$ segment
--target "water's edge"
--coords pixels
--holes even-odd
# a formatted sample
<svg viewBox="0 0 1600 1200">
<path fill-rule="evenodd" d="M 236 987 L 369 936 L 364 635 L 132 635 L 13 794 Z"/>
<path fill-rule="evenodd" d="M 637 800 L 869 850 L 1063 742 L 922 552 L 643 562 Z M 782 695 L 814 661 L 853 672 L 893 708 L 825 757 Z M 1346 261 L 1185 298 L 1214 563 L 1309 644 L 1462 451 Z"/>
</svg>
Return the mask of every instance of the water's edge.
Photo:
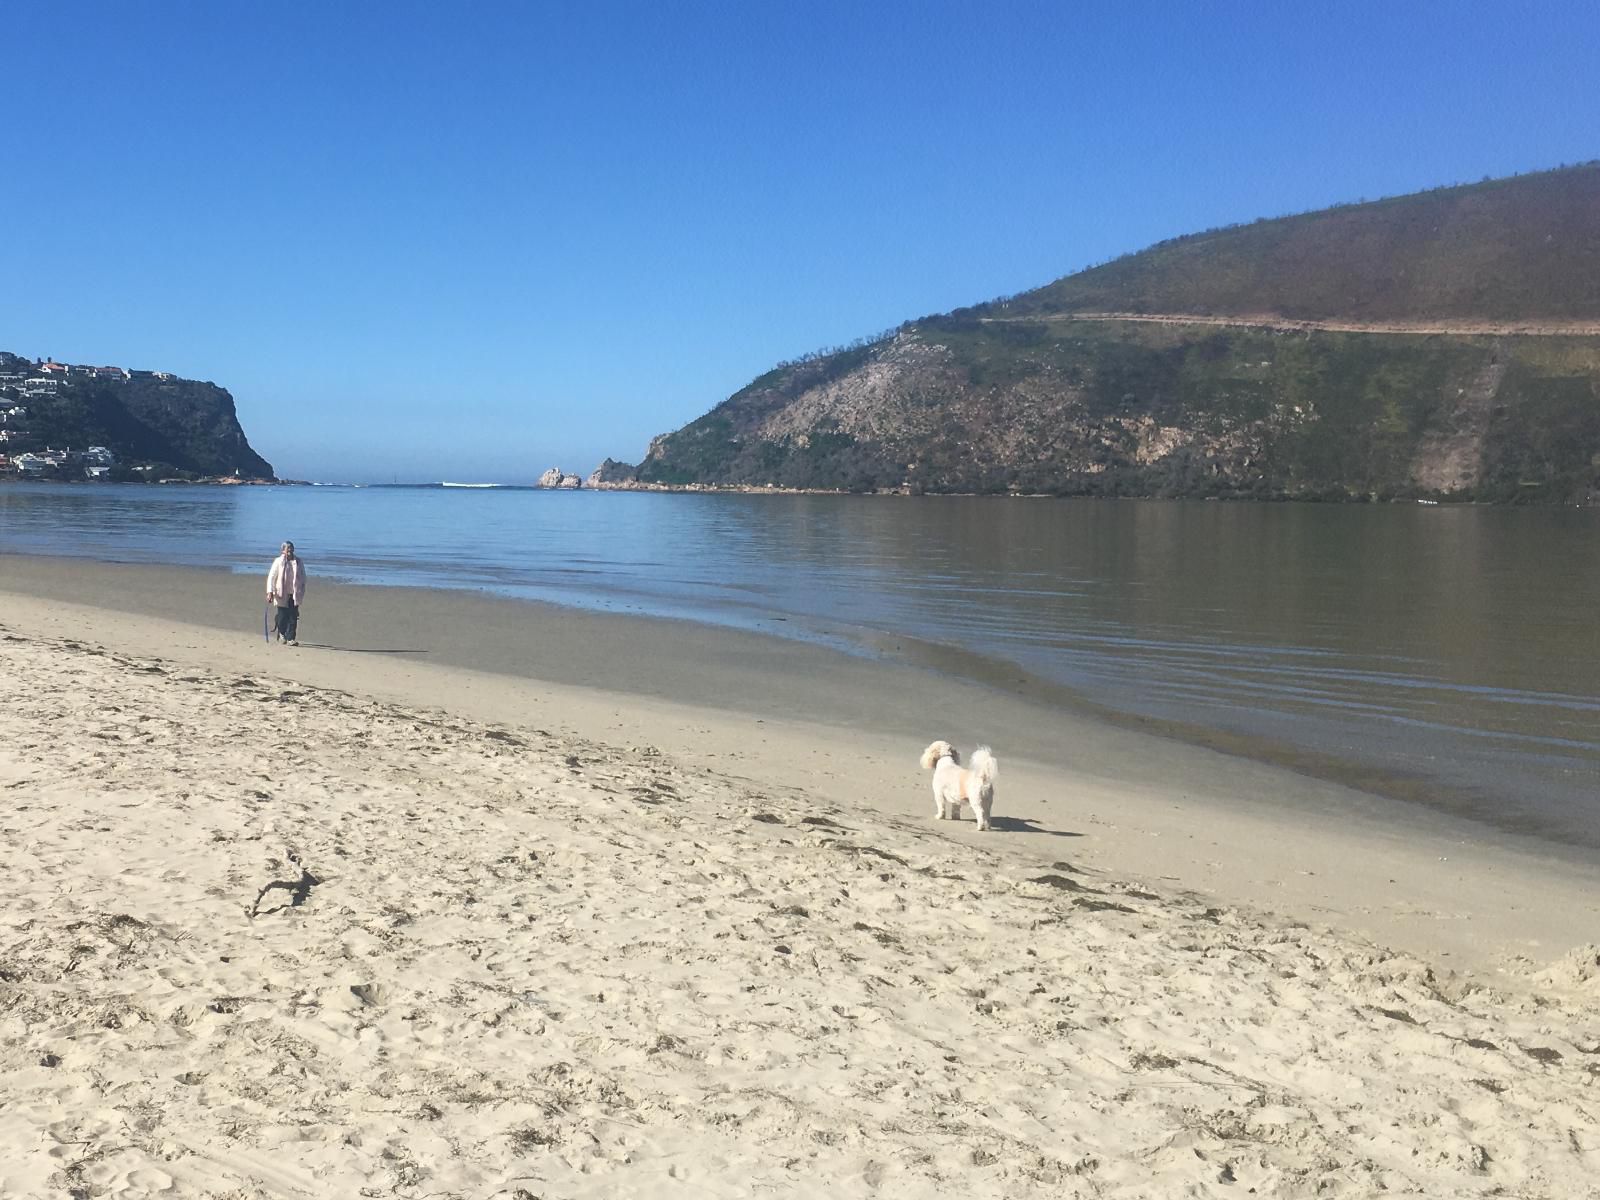
<svg viewBox="0 0 1600 1200">
<path fill-rule="evenodd" d="M 832 668 L 812 671 L 816 658 L 851 661 L 857 670 L 909 671 L 906 713 L 872 711 L 873 723 L 902 726 L 909 736 L 964 735 L 965 729 L 928 731 L 917 713 L 918 687 L 940 688 L 939 680 L 997 695 L 994 712 L 974 711 L 973 728 L 994 723 L 996 744 L 1041 762 L 1074 760 L 1070 730 L 1088 724 L 1219 753 L 1241 761 L 1333 785 L 1342 793 L 1337 803 L 1396 830 L 1435 828 L 1441 820 L 1461 834 L 1579 866 L 1600 865 L 1600 844 L 1461 806 L 1453 793 L 1354 768 L 1352 764 L 1262 739 L 1123 712 L 1010 663 L 954 646 L 892 634 L 870 633 L 845 646 L 843 637 L 813 637 L 777 621 L 775 628 L 728 628 L 690 618 L 612 611 L 502 595 L 478 589 L 389 585 L 322 579 L 308 599 L 308 628 L 318 626 L 317 591 L 342 593 L 343 605 L 357 612 L 370 608 L 415 609 L 436 633 L 451 628 L 450 642 L 433 649 L 390 624 L 378 640 L 398 647 L 358 652 L 407 654 L 443 666 L 577 684 L 653 698 L 722 707 L 736 702 L 694 688 L 671 672 L 683 666 L 664 654 L 661 671 L 640 673 L 610 653 L 620 621 L 653 644 L 677 642 L 672 630 L 689 626 L 721 647 L 727 663 L 750 663 L 748 670 L 768 673 L 777 683 L 765 702 L 775 715 L 849 726 L 869 718 L 849 706 L 852 698 L 828 691 Z M 0 552 L 0 590 L 165 618 L 260 637 L 259 580 L 232 567 L 168 566 Z M 521 655 L 497 654 L 520 611 L 533 629 L 554 619 L 560 630 Z M 1160 778 L 1136 749 L 1114 765 L 1131 780 Z M 1255 796 L 1254 801 L 1278 807 L 1308 802 L 1290 792 Z M 471 644 L 485 613 L 502 613 L 484 624 L 493 631 Z M 1029 715 L 1028 729 L 1006 717 L 1021 712 Z M 373 604 L 372 591 L 386 592 L 391 603 Z M 1060 739 L 1051 734 L 1052 713 L 1059 714 Z M 32 570 L 4 570 L 8 563 Z"/>
<path fill-rule="evenodd" d="M 1084 502 L 1020 505 L 945 498 L 889 503 L 834 497 L 688 497 L 467 489 L 48 490 L 18 486 L 0 493 L 0 549 L 26 554 L 234 569 L 243 577 L 263 572 L 279 540 L 292 536 L 309 560 L 314 589 L 330 580 L 504 599 L 596 614 L 657 617 L 728 640 L 740 632 L 975 682 L 1031 711 L 1073 714 L 1357 787 L 1409 809 L 1472 817 L 1501 832 L 1592 846 L 1600 837 L 1600 625 L 1589 616 L 1600 582 L 1600 514 Z"/>
</svg>

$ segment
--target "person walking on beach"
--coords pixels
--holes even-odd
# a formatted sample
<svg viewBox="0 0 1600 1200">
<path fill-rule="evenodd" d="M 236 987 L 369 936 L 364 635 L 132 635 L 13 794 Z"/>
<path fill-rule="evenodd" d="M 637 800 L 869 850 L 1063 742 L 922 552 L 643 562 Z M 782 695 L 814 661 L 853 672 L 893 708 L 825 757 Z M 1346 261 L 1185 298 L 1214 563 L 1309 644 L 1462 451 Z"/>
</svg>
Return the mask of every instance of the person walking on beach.
<svg viewBox="0 0 1600 1200">
<path fill-rule="evenodd" d="M 306 574 L 303 562 L 296 556 L 293 542 L 286 541 L 281 546 L 280 555 L 273 560 L 268 574 L 266 588 L 268 602 L 276 605 L 275 626 L 278 643 L 298 646 L 297 629 L 299 609 L 304 594 Z"/>
</svg>

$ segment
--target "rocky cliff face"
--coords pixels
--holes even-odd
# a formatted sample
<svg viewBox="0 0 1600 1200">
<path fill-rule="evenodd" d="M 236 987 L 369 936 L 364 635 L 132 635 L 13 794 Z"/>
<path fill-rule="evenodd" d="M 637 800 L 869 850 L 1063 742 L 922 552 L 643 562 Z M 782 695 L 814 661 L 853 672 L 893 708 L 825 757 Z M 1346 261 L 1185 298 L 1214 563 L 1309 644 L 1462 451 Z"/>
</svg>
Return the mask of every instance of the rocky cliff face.
<svg viewBox="0 0 1600 1200">
<path fill-rule="evenodd" d="M 625 488 L 637 486 L 637 465 L 621 462 L 607 457 L 590 475 L 585 482 L 585 487 L 596 488 Z"/>
<path fill-rule="evenodd" d="M 1445 496 L 1492 500 L 1582 501 L 1600 486 L 1600 338 L 1410 336 L 1078 321 L 912 329 L 867 349 L 842 373 L 820 362 L 760 380 L 694 423 L 653 443 L 636 476 L 645 483 L 958 492 L 1318 498 Z"/>
<path fill-rule="evenodd" d="M 766 486 L 860 490 L 1237 497 L 1445 497 L 1500 501 L 1582 502 L 1600 494 L 1600 182 L 1600 168 L 1587 167 L 1330 211 L 1183 239 L 1015 298 L 908 323 L 886 339 L 770 371 L 691 424 L 655 439 L 633 477 L 635 486 Z M 1185 304 L 1183 311 L 1153 311 L 1157 301 Z M 1321 275 L 1290 267 L 1326 263 Z"/>
<path fill-rule="evenodd" d="M 126 378 L 95 378 L 78 372 L 61 375 L 53 394 L 26 396 L 29 435 L 39 445 L 82 450 L 93 444 L 107 446 L 121 464 L 153 463 L 201 475 L 238 475 L 249 478 L 274 479 L 272 466 L 251 448 L 238 420 L 232 395 L 218 385 L 141 372 Z M 36 376 L 40 374 L 29 360 L 6 355 L 7 373 Z"/>
</svg>

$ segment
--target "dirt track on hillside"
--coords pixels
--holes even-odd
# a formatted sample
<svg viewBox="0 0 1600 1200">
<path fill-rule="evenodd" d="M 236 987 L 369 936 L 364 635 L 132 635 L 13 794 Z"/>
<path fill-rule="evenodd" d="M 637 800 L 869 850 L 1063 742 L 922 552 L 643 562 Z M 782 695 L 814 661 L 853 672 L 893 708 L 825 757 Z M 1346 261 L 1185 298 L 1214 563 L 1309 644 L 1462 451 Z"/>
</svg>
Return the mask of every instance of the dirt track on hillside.
<svg viewBox="0 0 1600 1200">
<path fill-rule="evenodd" d="M 1286 318 L 1270 314 L 1252 314 L 1224 316 L 1178 313 L 1078 312 L 1037 316 L 991 317 L 979 318 L 985 322 L 1020 322 L 1118 321 L 1167 325 L 1203 325 L 1207 326 L 1268 329 L 1289 332 L 1317 330 L 1360 333 L 1473 336 L 1600 336 L 1600 321 L 1528 322 L 1460 321 L 1406 322 L 1367 322 Z"/>
</svg>

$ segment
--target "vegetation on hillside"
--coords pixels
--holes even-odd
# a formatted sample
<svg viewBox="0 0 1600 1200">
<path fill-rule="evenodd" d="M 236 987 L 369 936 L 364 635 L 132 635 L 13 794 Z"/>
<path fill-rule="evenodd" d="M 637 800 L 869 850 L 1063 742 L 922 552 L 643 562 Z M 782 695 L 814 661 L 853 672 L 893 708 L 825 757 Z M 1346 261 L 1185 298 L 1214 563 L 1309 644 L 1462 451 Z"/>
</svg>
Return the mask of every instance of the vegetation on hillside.
<svg viewBox="0 0 1600 1200">
<path fill-rule="evenodd" d="M 656 439 L 636 476 L 643 482 L 879 490 L 1276 498 L 1436 498 L 1580 503 L 1600 499 L 1600 336 L 1483 334 L 1473 324 L 1600 322 L 1600 164 L 1283 218 L 1179 239 L 1015 297 L 908 323 L 890 335 L 776 367 L 683 429 Z M 1341 322 L 1461 324 L 1461 333 L 1361 332 L 1184 321 L 1207 314 Z M 1177 314 L 1160 323 L 1102 318 L 1105 313 Z"/>
<path fill-rule="evenodd" d="M 1274 314 L 1296 319 L 1423 320 L 1452 317 L 1491 320 L 1597 319 L 1600 309 L 1600 162 L 1578 167 L 1448 188 L 1180 237 L 1004 301 L 1004 311 L 1019 316 L 1092 311 L 1204 314 Z M 970 310 L 979 316 L 1001 312 L 1000 302 Z"/>
<path fill-rule="evenodd" d="M 816 488 L 1093 495 L 1346 499 L 1421 497 L 1505 501 L 1580 501 L 1600 488 L 1600 339 L 1493 338 L 1270 331 L 1084 322 L 1064 330 L 1046 325 L 987 326 L 976 323 L 909 336 L 935 337 L 959 366 L 947 376 L 904 381 L 938 417 L 935 429 L 908 423 L 902 437 L 868 438 L 822 421 L 797 437 L 769 438 L 758 435 L 761 414 L 794 399 L 806 386 L 791 376 L 751 387 L 658 444 L 638 472 L 643 481 Z M 1482 438 L 1481 466 L 1464 487 L 1430 486 L 1422 472 L 1430 447 L 1462 420 L 1461 400 L 1478 381 L 1497 369 L 1503 373 Z"/>
</svg>

